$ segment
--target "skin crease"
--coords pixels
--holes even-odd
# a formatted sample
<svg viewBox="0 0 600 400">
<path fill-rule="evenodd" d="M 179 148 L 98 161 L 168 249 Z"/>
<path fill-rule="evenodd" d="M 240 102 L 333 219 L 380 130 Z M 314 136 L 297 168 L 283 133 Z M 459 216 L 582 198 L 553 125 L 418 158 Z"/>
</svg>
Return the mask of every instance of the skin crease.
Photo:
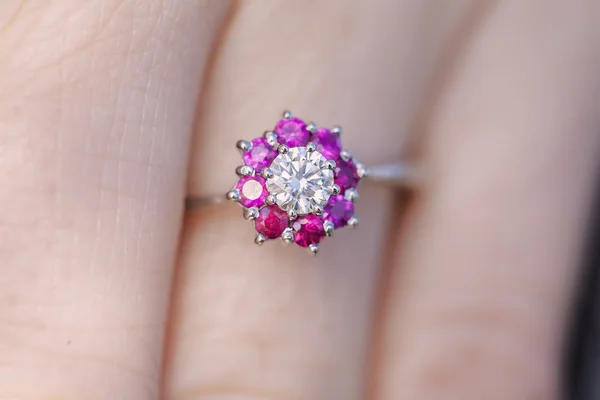
<svg viewBox="0 0 600 400">
<path fill-rule="evenodd" d="M 0 8 L 0 399 L 347 400 L 445 399 L 558 400 L 558 367 L 563 328 L 587 216 L 600 145 L 597 106 L 600 92 L 598 6 L 592 1 L 439 2 L 434 0 L 368 1 L 286 1 L 160 0 L 28 1 L 6 0 Z M 413 142 L 414 156 L 425 170 L 423 184 L 400 212 L 406 197 L 388 188 L 362 185 L 359 207 L 360 230 L 335 233 L 315 260 L 296 248 L 269 243 L 259 249 L 252 244 L 252 230 L 232 204 L 181 216 L 187 178 L 189 195 L 222 194 L 235 183 L 234 167 L 241 161 L 233 148 L 236 139 L 255 137 L 273 125 L 284 107 L 323 125 L 343 124 L 343 144 L 368 164 L 398 160 Z"/>
</svg>

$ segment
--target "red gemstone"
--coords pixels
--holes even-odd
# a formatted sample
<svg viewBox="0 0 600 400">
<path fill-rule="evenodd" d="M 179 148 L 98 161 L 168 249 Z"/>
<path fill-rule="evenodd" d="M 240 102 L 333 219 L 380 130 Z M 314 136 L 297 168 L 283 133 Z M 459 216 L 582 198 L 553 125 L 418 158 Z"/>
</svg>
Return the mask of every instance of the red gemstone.
<svg viewBox="0 0 600 400">
<path fill-rule="evenodd" d="M 336 160 L 340 156 L 342 144 L 340 138 L 329 130 L 322 128 L 319 129 L 312 135 L 311 140 L 316 145 L 317 151 L 321 153 L 323 156 L 329 160 Z"/>
<path fill-rule="evenodd" d="M 251 140 L 252 146 L 250 150 L 243 153 L 244 164 L 251 166 L 258 172 L 262 170 L 263 168 L 268 167 L 275 158 L 277 156 L 277 152 L 270 146 L 265 138 L 261 137 Z"/>
<path fill-rule="evenodd" d="M 278 138 L 278 142 L 286 145 L 289 147 L 299 147 L 306 146 L 309 140 L 310 133 L 306 128 L 306 124 L 301 120 L 297 118 L 283 119 L 278 123 L 274 131 Z"/>
<path fill-rule="evenodd" d="M 287 213 L 274 204 L 263 208 L 259 210 L 259 214 L 255 221 L 255 230 L 269 239 L 277 239 L 289 225 L 289 218 Z"/>
<path fill-rule="evenodd" d="M 302 247 L 307 247 L 311 244 L 318 244 L 325 236 L 325 231 L 323 225 L 323 221 L 320 217 L 310 214 L 299 218 L 293 223 L 292 228 L 294 232 L 294 239 L 297 244 Z"/>
<path fill-rule="evenodd" d="M 336 229 L 345 226 L 350 218 L 354 215 L 354 204 L 350 201 L 345 200 L 344 195 L 339 194 L 341 195 L 331 196 L 327 205 L 324 210 L 323 217 L 325 221 L 331 221 Z"/>
<path fill-rule="evenodd" d="M 265 202 L 266 198 L 269 194 L 266 188 L 265 181 L 261 176 L 244 176 L 237 182 L 236 188 L 240 194 L 240 204 L 246 207 L 261 207 Z"/>
<path fill-rule="evenodd" d="M 355 164 L 351 161 L 345 161 L 342 159 L 338 159 L 336 162 L 335 177 L 335 183 L 339 185 L 343 193 L 347 189 L 356 187 L 360 178 L 359 178 Z"/>
</svg>

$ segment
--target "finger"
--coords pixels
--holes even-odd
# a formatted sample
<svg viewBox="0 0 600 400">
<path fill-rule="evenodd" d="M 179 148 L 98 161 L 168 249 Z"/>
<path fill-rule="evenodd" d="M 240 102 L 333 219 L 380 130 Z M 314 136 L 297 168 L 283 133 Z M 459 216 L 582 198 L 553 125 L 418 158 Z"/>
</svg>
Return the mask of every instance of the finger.
<svg viewBox="0 0 600 400">
<path fill-rule="evenodd" d="M 595 105 L 600 86 L 597 70 L 600 66 L 599 33 L 592 16 L 599 10 L 587 2 L 498 2 L 481 26 L 442 97 L 438 111 L 434 114 L 425 158 L 430 170 L 429 181 L 401 229 L 397 258 L 390 275 L 380 342 L 373 399 L 556 399 L 559 360 L 565 314 L 576 269 L 598 155 L 600 122 Z"/>
<path fill-rule="evenodd" d="M 277 243 L 268 243 L 260 250 L 253 245 L 252 227 L 241 221 L 239 208 L 216 208 L 187 216 L 178 277 L 170 355 L 166 374 L 167 398 L 177 399 L 254 398 L 358 399 L 363 389 L 363 363 L 370 332 L 370 320 L 380 261 L 385 249 L 388 216 L 393 191 L 365 186 L 360 205 L 361 230 L 339 232 L 333 240 L 327 240 L 316 261 L 296 247 L 280 248 Z M 241 3 L 215 66 L 202 115 L 192 168 L 191 193 L 198 195 L 222 193 L 231 188 L 233 171 L 240 160 L 235 151 L 228 151 L 238 138 L 253 138 L 275 125 L 278 111 L 287 106 L 299 116 L 313 118 L 322 125 L 344 124 L 343 143 L 366 162 L 389 161 L 399 158 L 403 138 L 414 117 L 447 36 L 452 34 L 462 13 L 444 13 L 437 2 L 379 2 L 304 2 L 291 7 L 289 3 Z M 432 17 L 440 19 L 434 31 L 424 30 L 424 21 Z"/>
<path fill-rule="evenodd" d="M 59 1 L 1 2 L 0 15 L 9 15 L 0 34 L 0 320 L 0 398 L 156 399 L 172 263 L 176 248 L 186 171 L 186 155 L 197 93 L 208 50 L 226 3 L 172 1 L 146 2 L 116 0 L 79 2 Z"/>
</svg>

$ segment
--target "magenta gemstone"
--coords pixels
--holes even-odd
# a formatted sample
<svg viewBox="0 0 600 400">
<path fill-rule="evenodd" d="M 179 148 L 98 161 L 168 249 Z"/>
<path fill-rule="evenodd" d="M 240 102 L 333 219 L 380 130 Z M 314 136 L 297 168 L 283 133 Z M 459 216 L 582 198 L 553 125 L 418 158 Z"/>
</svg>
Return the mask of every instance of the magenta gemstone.
<svg viewBox="0 0 600 400">
<path fill-rule="evenodd" d="M 336 160 L 335 179 L 335 183 L 340 186 L 342 193 L 347 189 L 356 187 L 360 178 L 359 178 L 355 164 L 351 161 L 345 161 L 341 159 Z"/>
<path fill-rule="evenodd" d="M 274 205 L 261 208 L 258 216 L 255 220 L 255 230 L 269 239 L 275 239 L 279 237 L 288 226 L 289 220 L 288 214 L 275 205 Z"/>
<path fill-rule="evenodd" d="M 311 244 L 317 244 L 322 240 L 325 235 L 323 224 L 323 221 L 320 217 L 310 214 L 299 218 L 293 223 L 292 228 L 294 232 L 294 239 L 297 244 L 302 247 L 307 247 Z"/>
<path fill-rule="evenodd" d="M 265 138 L 259 137 L 251 141 L 252 147 L 250 150 L 243 153 L 243 159 L 245 164 L 251 166 L 259 173 L 263 168 L 268 167 L 275 158 L 277 156 L 277 152 L 270 146 Z"/>
<path fill-rule="evenodd" d="M 335 160 L 339 158 L 341 150 L 341 141 L 339 137 L 327 129 L 323 128 L 319 129 L 312 135 L 311 140 L 316 146 L 318 152 L 320 152 L 323 156 L 329 160 Z"/>
<path fill-rule="evenodd" d="M 297 118 L 283 119 L 278 123 L 274 131 L 274 132 L 278 137 L 278 142 L 286 145 L 289 147 L 301 147 L 306 145 L 309 140 L 310 133 L 306 128 L 306 124 L 301 120 Z"/>
<path fill-rule="evenodd" d="M 240 194 L 240 204 L 246 207 L 261 207 L 265 202 L 266 198 L 269 194 L 266 188 L 264 179 L 259 176 L 244 176 L 237 182 L 236 188 Z"/>
<path fill-rule="evenodd" d="M 331 197 L 327 205 L 324 210 L 323 217 L 326 221 L 331 221 L 336 229 L 345 226 L 350 218 L 354 215 L 354 204 L 350 201 L 345 200 L 344 195 L 341 194 Z"/>
</svg>

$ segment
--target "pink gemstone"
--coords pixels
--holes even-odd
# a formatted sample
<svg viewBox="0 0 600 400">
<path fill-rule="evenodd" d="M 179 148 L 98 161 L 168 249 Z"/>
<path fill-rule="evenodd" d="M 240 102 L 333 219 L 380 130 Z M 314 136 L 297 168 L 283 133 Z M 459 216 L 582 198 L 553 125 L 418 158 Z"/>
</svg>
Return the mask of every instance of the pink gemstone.
<svg viewBox="0 0 600 400">
<path fill-rule="evenodd" d="M 351 161 L 345 161 L 340 158 L 336 161 L 335 178 L 335 183 L 339 185 L 343 193 L 347 189 L 356 187 L 360 178 L 359 178 L 355 164 Z"/>
<path fill-rule="evenodd" d="M 321 128 L 316 131 L 312 136 L 311 141 L 316 144 L 317 149 L 323 156 L 329 160 L 336 160 L 340 156 L 341 148 L 341 141 L 339 137 L 327 129 Z"/>
<path fill-rule="evenodd" d="M 311 244 L 317 244 L 322 240 L 325 235 L 323 224 L 323 221 L 320 217 L 310 214 L 299 218 L 293 223 L 292 228 L 294 232 L 294 239 L 297 244 L 302 247 L 307 247 Z"/>
<path fill-rule="evenodd" d="M 263 168 L 268 167 L 277 155 L 277 152 L 270 146 L 265 138 L 259 137 L 251 141 L 252 147 L 250 150 L 243 153 L 244 164 L 251 166 L 259 173 Z"/>
<path fill-rule="evenodd" d="M 354 215 L 354 204 L 350 201 L 345 200 L 344 195 L 339 194 L 330 198 L 328 203 L 324 210 L 323 217 L 325 221 L 331 221 L 336 229 L 345 226 L 350 218 Z"/>
<path fill-rule="evenodd" d="M 275 205 L 260 208 L 259 214 L 255 221 L 255 230 L 269 239 L 274 239 L 280 237 L 284 230 L 288 227 L 289 221 L 288 214 Z"/>
<path fill-rule="evenodd" d="M 244 176 L 237 182 L 236 188 L 240 194 L 240 204 L 246 207 L 261 207 L 265 202 L 266 198 L 269 194 L 266 188 L 264 179 L 259 176 Z"/>
<path fill-rule="evenodd" d="M 274 131 L 278 137 L 278 142 L 286 145 L 289 147 L 301 147 L 306 145 L 309 139 L 310 133 L 306 128 L 306 124 L 301 120 L 297 118 L 293 118 L 286 120 L 281 120 L 277 125 Z"/>
</svg>

